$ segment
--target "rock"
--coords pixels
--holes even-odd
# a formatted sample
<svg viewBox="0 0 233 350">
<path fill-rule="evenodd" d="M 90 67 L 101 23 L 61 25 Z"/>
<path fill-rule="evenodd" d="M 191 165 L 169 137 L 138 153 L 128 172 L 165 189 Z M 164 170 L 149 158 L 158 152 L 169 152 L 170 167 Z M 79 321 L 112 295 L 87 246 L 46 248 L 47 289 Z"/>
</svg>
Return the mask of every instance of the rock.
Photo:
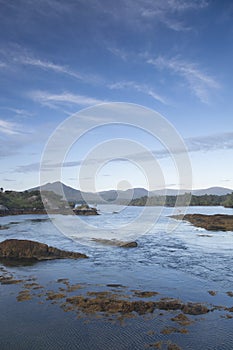
<svg viewBox="0 0 233 350">
<path fill-rule="evenodd" d="M 26 240 L 9 239 L 4 241 L 0 243 L 0 258 L 5 259 L 14 259 L 19 260 L 23 259 L 36 260 L 47 260 L 69 258 L 73 259 L 82 258 L 88 258 L 85 254 L 74 252 L 65 251 L 58 249 L 54 247 L 49 247 L 48 245 L 34 241 Z"/>
<path fill-rule="evenodd" d="M 167 350 L 181 350 L 181 349 L 177 344 L 173 343 L 169 343 L 167 347 Z"/>
<path fill-rule="evenodd" d="M 233 215 L 217 214 L 213 215 L 193 214 L 188 214 L 184 215 L 174 215 L 170 217 L 175 219 L 187 221 L 194 225 L 194 226 L 203 228 L 207 230 L 214 231 L 233 231 Z"/>
<path fill-rule="evenodd" d="M 137 242 L 133 241 L 131 242 L 125 242 L 127 243 L 123 242 L 120 246 L 120 247 L 127 248 L 133 248 L 138 246 Z"/>
<path fill-rule="evenodd" d="M 93 238 L 92 241 L 102 244 L 111 246 L 115 246 L 123 248 L 134 248 L 138 246 L 137 242 L 136 241 L 132 241 L 128 242 L 112 239 L 101 239 Z"/>
<path fill-rule="evenodd" d="M 158 292 L 150 291 L 139 291 L 135 290 L 134 293 L 135 296 L 141 298 L 149 298 L 159 294 Z"/>
<path fill-rule="evenodd" d="M 91 313 L 101 312 L 111 314 L 115 314 L 119 313 L 124 314 L 136 313 L 140 315 L 144 315 L 148 313 L 153 313 L 155 309 L 170 311 L 180 310 L 186 313 L 193 315 L 199 315 L 207 313 L 210 311 L 205 305 L 198 303 L 182 303 L 181 301 L 174 299 L 162 299 L 158 301 L 130 300 L 123 299 L 121 295 L 107 291 L 103 291 L 99 292 L 89 292 L 85 295 L 77 295 L 66 298 L 66 304 L 72 304 L 76 310 L 81 311 L 86 314 Z M 186 325 L 191 324 L 191 323 L 187 317 L 183 316 L 181 321 L 186 321 Z M 228 308 L 227 311 L 231 311 Z"/>
<path fill-rule="evenodd" d="M 171 321 L 178 323 L 179 325 L 186 326 L 190 325 L 195 321 L 190 320 L 187 316 L 181 313 L 180 313 L 174 317 L 171 318 Z"/>
<path fill-rule="evenodd" d="M 82 205 L 81 205 L 74 208 L 73 211 L 75 215 L 85 215 L 83 216 L 92 215 L 99 215 L 99 214 L 96 208 L 92 207 L 90 207 L 86 204 Z"/>
</svg>

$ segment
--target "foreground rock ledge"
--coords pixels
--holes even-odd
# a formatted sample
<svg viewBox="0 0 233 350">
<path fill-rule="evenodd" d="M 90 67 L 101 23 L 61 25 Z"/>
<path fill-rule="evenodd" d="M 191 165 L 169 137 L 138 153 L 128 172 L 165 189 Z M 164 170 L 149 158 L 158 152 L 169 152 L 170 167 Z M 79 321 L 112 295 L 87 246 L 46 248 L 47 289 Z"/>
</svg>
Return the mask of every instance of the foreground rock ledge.
<svg viewBox="0 0 233 350">
<path fill-rule="evenodd" d="M 170 217 L 172 218 L 187 221 L 194 225 L 194 226 L 203 228 L 207 230 L 214 231 L 233 231 L 233 215 L 218 214 L 214 215 L 194 214 L 187 214 L 185 215 L 174 215 Z"/>
<path fill-rule="evenodd" d="M 64 251 L 53 247 L 49 247 L 48 245 L 41 243 L 29 240 L 24 240 L 10 239 L 4 241 L 0 243 L 0 258 L 13 259 L 19 260 L 23 259 L 38 260 L 38 261 L 45 260 L 61 259 L 68 258 L 72 259 L 87 258 L 86 254 L 82 254 L 77 252 Z"/>
</svg>

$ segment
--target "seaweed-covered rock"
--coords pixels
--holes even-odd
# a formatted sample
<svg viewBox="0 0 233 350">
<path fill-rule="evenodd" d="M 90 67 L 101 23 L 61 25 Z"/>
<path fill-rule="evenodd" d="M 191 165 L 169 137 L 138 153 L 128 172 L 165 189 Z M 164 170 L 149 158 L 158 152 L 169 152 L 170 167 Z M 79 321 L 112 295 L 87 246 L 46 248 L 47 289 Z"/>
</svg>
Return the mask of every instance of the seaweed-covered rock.
<svg viewBox="0 0 233 350">
<path fill-rule="evenodd" d="M 194 225 L 194 226 L 203 228 L 207 230 L 214 231 L 233 231 L 233 215 L 217 214 L 213 215 L 195 214 L 187 214 L 185 215 L 174 215 L 170 217 L 174 218 L 174 219 L 187 221 Z"/>
<path fill-rule="evenodd" d="M 41 243 L 29 240 L 8 239 L 0 243 L 0 258 L 13 259 L 22 260 L 20 259 L 43 260 L 47 260 L 69 258 L 73 259 L 82 258 L 86 258 L 88 257 L 84 254 L 79 253 L 75 252 L 64 251 L 54 247 L 49 247 L 48 245 Z"/>
</svg>

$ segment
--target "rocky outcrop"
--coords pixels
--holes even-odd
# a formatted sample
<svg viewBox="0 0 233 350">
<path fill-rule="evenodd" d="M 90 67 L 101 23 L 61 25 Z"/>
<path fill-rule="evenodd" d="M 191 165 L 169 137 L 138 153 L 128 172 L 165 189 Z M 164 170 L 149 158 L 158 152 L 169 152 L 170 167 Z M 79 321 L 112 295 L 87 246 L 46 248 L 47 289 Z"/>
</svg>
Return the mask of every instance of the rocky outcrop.
<svg viewBox="0 0 233 350">
<path fill-rule="evenodd" d="M 74 208 L 73 211 L 75 215 L 82 215 L 86 216 L 91 215 L 99 215 L 99 214 L 96 208 L 92 207 L 90 207 L 86 204 L 82 205 L 81 205 Z"/>
<path fill-rule="evenodd" d="M 135 241 L 123 241 L 112 239 L 101 239 L 93 238 L 92 241 L 102 244 L 111 246 L 115 246 L 125 248 L 134 248 L 138 246 L 137 242 Z"/>
<path fill-rule="evenodd" d="M 26 240 L 9 239 L 4 241 L 0 243 L 0 259 L 14 259 L 19 260 L 23 259 L 34 260 L 44 260 L 61 259 L 68 258 L 73 259 L 84 258 L 88 257 L 84 254 L 73 252 L 65 251 L 58 249 L 54 247 L 49 247 L 48 245 L 34 241 Z"/>
<path fill-rule="evenodd" d="M 214 231 L 233 231 L 233 215 L 229 215 L 219 214 L 213 215 L 193 214 L 188 214 L 184 215 L 176 215 L 170 216 L 175 219 L 187 221 L 194 225 L 194 226 L 203 228 L 207 230 Z"/>
</svg>

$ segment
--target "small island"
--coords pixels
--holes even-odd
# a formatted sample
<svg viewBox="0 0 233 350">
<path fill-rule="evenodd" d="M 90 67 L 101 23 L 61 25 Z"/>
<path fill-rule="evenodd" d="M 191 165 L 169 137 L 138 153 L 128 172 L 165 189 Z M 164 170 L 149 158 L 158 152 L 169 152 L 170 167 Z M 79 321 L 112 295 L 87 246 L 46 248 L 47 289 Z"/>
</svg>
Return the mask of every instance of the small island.
<svg viewBox="0 0 233 350">
<path fill-rule="evenodd" d="M 75 206 L 75 209 L 74 207 L 73 211 L 75 215 L 82 215 L 86 216 L 93 215 L 99 215 L 99 214 L 96 208 L 92 207 L 90 207 L 90 206 L 86 204 L 81 204 L 83 205 Z"/>
</svg>

